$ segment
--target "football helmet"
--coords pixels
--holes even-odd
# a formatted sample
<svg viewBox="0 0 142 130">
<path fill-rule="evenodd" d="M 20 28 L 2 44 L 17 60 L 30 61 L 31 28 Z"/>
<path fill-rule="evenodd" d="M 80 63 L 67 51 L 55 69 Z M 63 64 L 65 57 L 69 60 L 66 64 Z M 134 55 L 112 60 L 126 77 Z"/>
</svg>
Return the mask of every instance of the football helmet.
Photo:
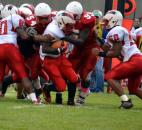
<svg viewBox="0 0 142 130">
<path fill-rule="evenodd" d="M 7 4 L 9 5 L 5 5 L 1 12 L 1 17 L 4 18 L 8 16 L 13 14 L 17 14 L 18 12 L 18 8 L 15 6 L 11 4 Z"/>
<path fill-rule="evenodd" d="M 20 7 L 19 10 L 19 15 L 20 15 L 24 18 L 25 18 L 33 14 L 32 11 L 28 8 L 24 7 Z"/>
<path fill-rule="evenodd" d="M 62 11 L 64 10 L 60 11 L 59 11 L 56 16 L 55 18 L 58 24 L 59 28 L 63 30 L 65 33 L 69 33 L 72 32 L 75 22 L 73 14 L 67 11 Z"/>
<path fill-rule="evenodd" d="M 44 3 L 39 3 L 35 8 L 35 15 L 39 17 L 45 17 L 49 15 L 51 15 L 51 8 L 48 4 Z"/>
<path fill-rule="evenodd" d="M 105 25 L 106 29 L 110 29 L 116 26 L 121 26 L 122 25 L 123 17 L 121 13 L 122 12 L 120 12 L 116 10 L 111 10 L 107 12 L 103 18 L 103 24 Z"/>
<path fill-rule="evenodd" d="M 82 3 L 76 2 L 78 1 L 74 1 L 70 2 L 66 7 L 66 10 L 74 14 L 74 16 L 76 20 L 80 19 L 81 16 L 83 12 L 83 8 L 81 4 Z"/>
<path fill-rule="evenodd" d="M 34 15 L 34 6 L 33 5 L 28 3 L 25 3 L 21 5 L 20 8 L 23 7 L 30 9 Z"/>
</svg>

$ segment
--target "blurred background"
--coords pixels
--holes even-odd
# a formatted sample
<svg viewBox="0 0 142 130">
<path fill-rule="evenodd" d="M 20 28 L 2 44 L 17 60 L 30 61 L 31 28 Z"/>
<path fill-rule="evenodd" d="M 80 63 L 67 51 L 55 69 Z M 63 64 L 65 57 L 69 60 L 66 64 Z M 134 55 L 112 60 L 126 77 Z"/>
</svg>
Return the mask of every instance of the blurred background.
<svg viewBox="0 0 142 130">
<path fill-rule="evenodd" d="M 24 3 L 30 3 L 34 5 L 38 4 L 40 2 L 45 2 L 49 4 L 52 8 L 54 10 L 60 10 L 65 8 L 68 2 L 69 4 L 69 2 L 73 0 L 0 0 L 0 2 L 4 4 L 4 5 L 7 4 L 14 4 L 18 6 Z M 88 11 L 93 11 L 95 9 L 101 10 L 103 13 L 105 9 L 105 3 L 108 4 L 109 0 L 76 0 L 80 2 L 81 2 L 85 10 L 86 9 Z M 129 17 L 133 18 L 135 17 L 137 18 L 142 17 L 142 9 L 141 11 L 142 5 L 142 0 L 135 0 L 137 4 L 137 6 L 136 10 L 134 14 Z"/>
</svg>

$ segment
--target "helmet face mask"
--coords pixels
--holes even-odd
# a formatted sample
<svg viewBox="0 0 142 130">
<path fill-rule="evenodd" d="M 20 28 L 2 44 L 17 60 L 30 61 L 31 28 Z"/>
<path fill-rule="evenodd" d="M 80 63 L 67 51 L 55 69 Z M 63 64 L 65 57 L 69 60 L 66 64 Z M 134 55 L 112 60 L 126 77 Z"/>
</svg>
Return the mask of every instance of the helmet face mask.
<svg viewBox="0 0 142 130">
<path fill-rule="evenodd" d="M 107 19 L 103 19 L 101 23 L 106 29 L 109 28 L 108 25 L 109 21 Z"/>
<path fill-rule="evenodd" d="M 75 22 L 73 14 L 66 11 L 59 11 L 56 16 L 57 17 L 55 17 L 59 27 L 65 34 L 69 34 L 73 32 L 72 31 L 74 27 Z"/>
<path fill-rule="evenodd" d="M 116 26 L 121 26 L 122 25 L 123 17 L 121 13 L 119 11 L 115 10 L 111 10 L 110 12 L 109 10 L 103 18 L 103 21 L 105 21 L 105 25 L 106 29 L 110 29 Z"/>
<path fill-rule="evenodd" d="M 66 24 L 63 29 L 62 29 L 65 34 L 67 35 L 71 34 L 74 27 L 74 24 Z"/>
<path fill-rule="evenodd" d="M 74 15 L 74 19 L 77 21 L 79 21 L 81 17 L 81 15 L 76 14 L 72 14 Z"/>
</svg>

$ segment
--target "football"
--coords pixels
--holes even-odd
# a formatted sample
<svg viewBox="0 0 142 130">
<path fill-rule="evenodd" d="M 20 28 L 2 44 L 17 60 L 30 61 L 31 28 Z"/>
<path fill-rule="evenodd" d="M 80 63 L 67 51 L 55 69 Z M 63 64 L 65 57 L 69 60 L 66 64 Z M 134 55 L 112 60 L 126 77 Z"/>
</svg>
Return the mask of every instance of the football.
<svg viewBox="0 0 142 130">
<path fill-rule="evenodd" d="M 57 49 L 58 48 L 64 47 L 62 48 L 67 48 L 67 44 L 69 44 L 67 42 L 62 40 L 57 40 L 59 41 L 54 41 L 56 42 L 52 43 L 51 47 L 52 47 Z"/>
</svg>

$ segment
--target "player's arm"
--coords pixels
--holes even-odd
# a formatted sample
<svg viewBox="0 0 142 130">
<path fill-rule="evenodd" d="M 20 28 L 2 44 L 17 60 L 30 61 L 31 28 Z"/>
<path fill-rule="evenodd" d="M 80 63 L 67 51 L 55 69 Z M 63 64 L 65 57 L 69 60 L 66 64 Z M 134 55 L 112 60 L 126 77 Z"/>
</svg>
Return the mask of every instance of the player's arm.
<svg viewBox="0 0 142 130">
<path fill-rule="evenodd" d="M 44 42 L 48 43 L 54 40 L 55 40 L 55 38 L 48 34 L 44 35 L 33 35 L 33 39 L 38 42 Z"/>
<path fill-rule="evenodd" d="M 33 27 L 29 27 L 26 31 L 28 34 L 34 41 L 39 42 L 46 42 L 47 43 L 52 41 L 56 39 L 49 34 L 42 35 L 38 34 L 35 28 Z"/>
<path fill-rule="evenodd" d="M 79 46 L 83 45 L 86 41 L 89 35 L 90 29 L 88 28 L 83 29 L 85 30 L 80 31 L 79 36 L 77 37 L 75 37 L 71 35 L 70 36 L 66 36 L 63 38 L 61 39 L 64 40 L 73 44 Z"/>
<path fill-rule="evenodd" d="M 113 44 L 113 48 L 108 51 L 107 50 L 106 57 L 114 58 L 112 57 L 119 57 L 121 53 L 122 47 L 122 46 L 121 42 L 117 42 Z"/>
<path fill-rule="evenodd" d="M 11 15 L 11 19 L 12 27 L 16 32 L 19 37 L 20 37 L 24 40 L 30 39 L 29 38 L 29 37 L 25 30 L 26 30 L 25 22 L 23 18 L 20 16 L 16 14 L 12 14 L 14 15 Z"/>
<path fill-rule="evenodd" d="M 122 47 L 121 42 L 117 42 L 113 43 L 113 48 L 107 51 L 99 51 L 98 49 L 94 48 L 92 51 L 93 54 L 103 57 L 109 57 L 110 58 L 119 57 L 121 53 Z"/>
<path fill-rule="evenodd" d="M 22 38 L 21 39 L 25 40 L 29 39 L 29 35 L 27 34 L 25 30 L 25 26 L 21 26 L 23 27 L 17 27 L 16 30 L 18 36 Z"/>
</svg>

